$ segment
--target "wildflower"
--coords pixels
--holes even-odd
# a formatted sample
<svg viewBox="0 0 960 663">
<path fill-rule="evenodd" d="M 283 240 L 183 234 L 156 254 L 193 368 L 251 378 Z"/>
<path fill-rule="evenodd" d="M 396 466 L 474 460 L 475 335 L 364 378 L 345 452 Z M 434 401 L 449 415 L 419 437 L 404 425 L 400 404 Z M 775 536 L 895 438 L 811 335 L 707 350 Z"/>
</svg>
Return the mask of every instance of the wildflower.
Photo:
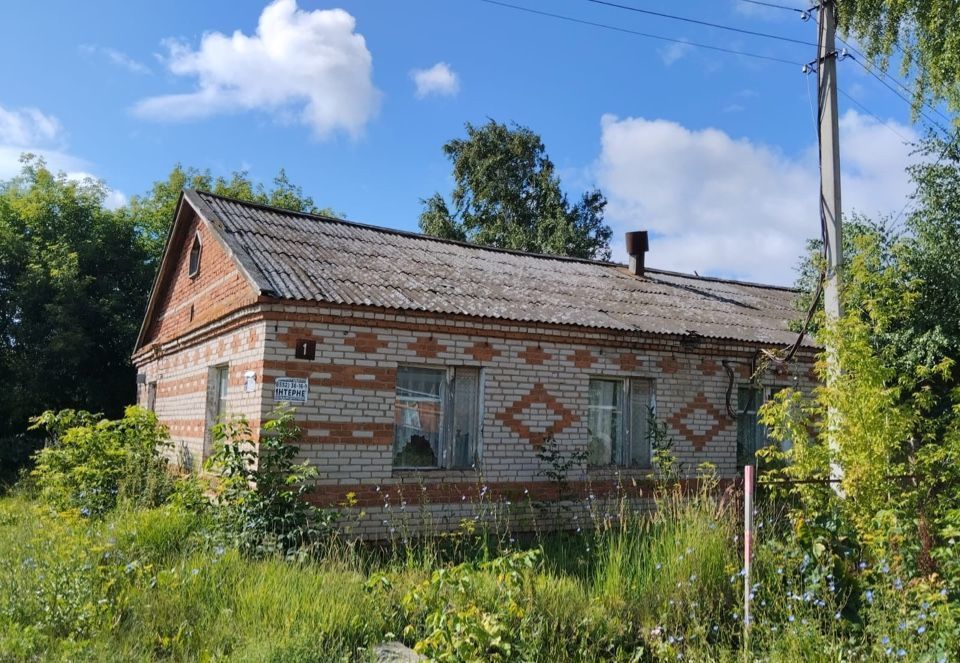
<svg viewBox="0 0 960 663">
<path fill-rule="evenodd" d="M 834 615 L 834 619 L 838 621 L 841 619 L 841 614 L 838 610 Z"/>
<path fill-rule="evenodd" d="M 896 578 L 893 583 L 894 588 L 898 590 L 900 590 L 903 588 L 903 584 L 901 579 L 897 578 Z"/>
<path fill-rule="evenodd" d="M 795 621 L 795 618 L 792 614 L 788 616 L 788 621 L 792 623 Z"/>
<path fill-rule="evenodd" d="M 902 648 L 900 649 L 898 649 L 897 654 L 898 657 L 902 657 L 901 658 L 906 656 L 906 651 Z"/>
<path fill-rule="evenodd" d="M 858 564 L 858 567 L 861 571 L 866 569 L 867 567 L 867 563 L 862 561 Z"/>
<path fill-rule="evenodd" d="M 883 636 L 881 640 L 881 644 L 886 645 L 888 645 L 890 640 L 888 636 Z"/>
<path fill-rule="evenodd" d="M 921 635 L 926 632 L 926 628 L 924 625 L 920 625 L 917 629 L 917 633 Z"/>
<path fill-rule="evenodd" d="M 872 604 L 874 600 L 874 595 L 872 591 L 873 590 L 867 590 L 865 593 L 865 598 L 868 603 L 868 604 Z"/>
<path fill-rule="evenodd" d="M 224 546 L 220 545 L 219 545 L 214 548 L 214 553 L 216 556 L 220 556 L 224 554 L 225 550 Z"/>
<path fill-rule="evenodd" d="M 193 576 L 199 574 L 199 569 L 197 568 L 193 568 L 191 572 Z"/>
</svg>

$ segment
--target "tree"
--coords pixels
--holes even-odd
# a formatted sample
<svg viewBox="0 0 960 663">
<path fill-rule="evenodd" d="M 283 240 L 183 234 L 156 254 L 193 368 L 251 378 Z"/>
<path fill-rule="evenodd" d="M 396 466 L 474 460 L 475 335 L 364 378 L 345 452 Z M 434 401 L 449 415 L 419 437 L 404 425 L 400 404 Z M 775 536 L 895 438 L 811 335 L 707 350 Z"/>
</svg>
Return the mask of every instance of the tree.
<svg viewBox="0 0 960 663">
<path fill-rule="evenodd" d="M 115 419 L 135 397 L 135 371 L 129 360 L 180 192 L 185 187 L 199 188 L 223 195 L 300 211 L 325 213 L 280 171 L 269 189 L 250 180 L 244 172 L 235 172 L 229 179 L 177 164 L 166 179 L 154 183 L 148 195 L 133 197 L 128 206 L 115 211 L 104 208 L 107 186 L 91 179 L 77 181 L 48 170 L 42 159 L 25 154 L 20 175 L 0 184 L 0 372 L 7 384 L 0 392 L 0 463 L 0 482 L 13 478 L 10 474 L 27 460 L 33 441 L 24 437 L 29 418 L 45 410 L 79 409 L 102 413 Z"/>
<path fill-rule="evenodd" d="M 853 36 L 863 45 L 866 56 L 883 70 L 888 68 L 890 59 L 896 48 L 902 52 L 902 73 L 906 76 L 913 72 L 914 112 L 918 110 L 923 102 L 945 100 L 954 111 L 960 111 L 960 10 L 956 0 L 837 0 L 838 26 L 841 32 Z"/>
<path fill-rule="evenodd" d="M 0 369 L 7 386 L 0 390 L 0 438 L 24 431 L 29 417 L 47 409 L 78 407 L 115 415 L 134 398 L 134 379 L 128 360 L 143 310 L 142 291 L 152 276 L 144 248 L 129 217 L 104 209 L 105 185 L 92 180 L 75 181 L 49 171 L 41 158 L 26 155 L 20 175 L 0 185 Z"/>
<path fill-rule="evenodd" d="M 420 201 L 425 205 L 420 217 L 420 229 L 429 235 L 501 248 L 591 259 L 609 260 L 611 229 L 602 222 L 606 200 L 599 190 L 587 191 L 574 206 L 569 203 L 540 137 L 529 129 L 518 125 L 511 127 L 491 120 L 481 127 L 466 123 L 467 138 L 454 138 L 443 146 L 443 152 L 451 160 L 456 184 L 451 196 L 453 213 L 442 195 L 438 193 Z"/>
<path fill-rule="evenodd" d="M 221 176 L 214 177 L 209 170 L 201 170 L 191 167 L 185 167 L 177 163 L 165 180 L 155 181 L 148 193 L 142 196 L 133 196 L 123 212 L 131 218 L 145 246 L 152 265 L 159 261 L 180 193 L 185 188 L 198 189 L 225 196 L 301 212 L 337 216 L 341 216 L 329 208 L 318 208 L 311 197 L 304 195 L 302 188 L 290 182 L 283 168 L 273 180 L 273 187 L 268 189 L 261 183 L 254 183 L 245 171 L 235 171 L 228 179 Z"/>
<path fill-rule="evenodd" d="M 845 276 L 842 292 L 846 315 L 830 326 L 820 317 L 819 340 L 828 341 L 842 372 L 817 390 L 812 399 L 788 391 L 764 414 L 776 437 L 794 442 L 788 473 L 795 479 L 827 475 L 835 465 L 843 468 L 843 491 L 847 498 L 839 506 L 866 540 L 887 546 L 890 521 L 909 535 L 903 549 L 912 551 L 913 562 L 928 573 L 938 567 L 945 577 L 949 568 L 960 590 L 960 559 L 948 550 L 950 539 L 960 535 L 960 511 L 956 499 L 960 486 L 960 260 L 960 153 L 956 139 L 948 143 L 932 137 L 922 142 L 921 151 L 929 157 L 911 168 L 917 206 L 907 218 L 906 233 L 893 233 L 886 224 L 859 218 L 845 224 Z M 832 499 L 832 490 L 815 487 L 798 488 L 808 514 L 815 510 L 810 499 Z M 801 283 L 813 292 L 816 254 L 801 269 Z"/>
</svg>

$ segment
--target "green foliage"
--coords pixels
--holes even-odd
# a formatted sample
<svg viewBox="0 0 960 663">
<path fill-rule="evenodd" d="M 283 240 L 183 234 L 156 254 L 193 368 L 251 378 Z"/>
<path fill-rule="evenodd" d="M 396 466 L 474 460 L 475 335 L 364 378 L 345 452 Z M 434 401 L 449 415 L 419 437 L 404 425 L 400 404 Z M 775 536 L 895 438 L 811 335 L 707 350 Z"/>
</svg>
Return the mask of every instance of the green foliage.
<svg viewBox="0 0 960 663">
<path fill-rule="evenodd" d="M 422 201 L 424 208 L 420 218 L 420 231 L 438 237 L 509 249 L 583 258 L 607 260 L 610 256 L 611 229 L 603 223 L 603 211 L 607 201 L 599 190 L 586 192 L 576 204 L 571 205 L 561 189 L 554 165 L 546 154 L 541 138 L 528 128 L 517 125 L 511 127 L 491 120 L 481 127 L 466 123 L 467 138 L 454 138 L 444 145 L 443 152 L 452 162 L 455 187 L 451 194 L 453 212 L 439 192 Z"/>
<path fill-rule="evenodd" d="M 306 462 L 296 463 L 299 448 L 295 443 L 300 437 L 300 431 L 295 422 L 292 410 L 282 408 L 275 411 L 263 427 L 259 442 L 253 439 L 248 423 L 244 419 L 219 423 L 214 429 L 215 451 L 206 466 L 217 474 L 219 482 L 215 513 L 223 534 L 245 553 L 257 556 L 277 554 L 302 556 L 314 551 L 321 543 L 333 524 L 333 514 L 313 507 L 304 499 L 310 490 L 309 480 L 316 477 L 317 471 Z"/>
<path fill-rule="evenodd" d="M 423 632 L 414 649 L 432 660 L 451 662 L 466 661 L 508 661 L 522 659 L 524 607 L 530 593 L 533 573 L 539 558 L 534 550 L 510 554 L 478 565 L 464 564 L 448 569 L 437 569 L 428 581 L 410 591 L 401 602 L 407 614 L 422 614 Z M 408 627 L 408 636 L 417 630 L 412 627 Z"/>
<path fill-rule="evenodd" d="M 78 181 L 49 171 L 41 158 L 25 155 L 19 176 L 0 184 L 0 371 L 14 388 L 0 389 L 0 438 L 24 433 L 28 417 L 40 409 L 78 407 L 119 416 L 119 404 L 134 399 L 134 373 L 128 359 L 143 311 L 145 292 L 152 274 L 134 225 L 130 220 L 103 207 L 107 192 L 104 184 L 88 179 Z"/>
<path fill-rule="evenodd" d="M 36 455 L 36 466 L 32 473 L 43 498 L 60 510 L 74 509 L 84 516 L 98 517 L 121 503 L 139 506 L 151 506 L 161 504 L 172 491 L 172 480 L 167 471 L 167 460 L 160 454 L 170 444 L 166 428 L 159 423 L 153 412 L 132 406 L 127 408 L 124 418 L 117 420 L 103 420 L 86 412 L 64 411 L 57 413 L 49 411 L 33 419 L 33 427 L 47 430 L 50 443 Z"/>
<path fill-rule="evenodd" d="M 960 14 L 955 0 L 837 0 L 839 30 L 856 38 L 863 47 L 868 58 L 883 70 L 888 68 L 890 59 L 897 49 L 902 55 L 901 74 L 913 77 L 914 112 L 918 110 L 923 102 L 945 100 L 954 111 L 960 110 L 960 60 L 957 56 L 960 51 Z"/>
<path fill-rule="evenodd" d="M 122 415 L 120 404 L 134 400 L 135 375 L 130 358 L 150 287 L 173 216 L 175 205 L 183 186 L 203 188 L 220 194 L 301 211 L 325 213 L 280 171 L 270 188 L 253 182 L 243 171 L 226 178 L 214 177 L 207 171 L 176 166 L 166 179 L 156 182 L 149 194 L 133 197 L 127 206 L 114 210 L 104 207 L 108 191 L 104 183 L 88 179 L 78 181 L 49 171 L 41 158 L 24 154 L 20 175 L 0 183 L 0 371 L 15 388 L 0 390 L 0 482 L 9 482 L 37 444 L 36 438 L 26 434 L 28 418 L 38 410 L 75 408 L 105 413 L 109 418 Z"/>
<path fill-rule="evenodd" d="M 825 356 L 818 370 L 825 383 L 809 400 L 799 393 L 781 392 L 762 416 L 777 438 L 794 442 L 784 474 L 791 478 L 828 477 L 836 466 L 843 469 L 842 492 L 848 499 L 838 501 L 830 488 L 821 484 L 797 485 L 790 496 L 798 505 L 797 519 L 806 522 L 834 512 L 854 529 L 856 537 L 874 559 L 895 554 L 886 548 L 891 541 L 899 541 L 896 553 L 913 572 L 928 575 L 936 572 L 956 590 L 957 561 L 948 542 L 956 536 L 960 514 L 954 502 L 960 488 L 960 375 L 955 367 L 960 356 L 960 236 L 960 159 L 956 144 L 928 138 L 921 147 L 928 158 L 912 168 L 917 206 L 907 219 L 907 233 L 895 234 L 883 225 L 860 219 L 846 225 L 843 301 L 847 315 L 833 326 L 819 328 L 820 340 L 833 348 L 836 372 Z"/>
<path fill-rule="evenodd" d="M 688 646 L 708 646 L 719 638 L 721 630 L 730 624 L 730 606 L 735 603 L 734 587 L 727 578 L 739 567 L 739 559 L 730 541 L 735 538 L 736 522 L 731 503 L 716 498 L 715 483 L 705 482 L 698 493 L 686 496 L 678 485 L 658 496 L 656 512 L 648 516 L 628 512 L 601 532 L 596 544 L 597 560 L 592 581 L 597 595 L 607 609 L 649 627 L 662 649 L 670 649 L 669 637 L 682 636 Z"/>
<path fill-rule="evenodd" d="M 571 492 L 569 484 L 571 470 L 580 471 L 585 467 L 588 453 L 585 447 L 577 447 L 565 450 L 552 436 L 548 436 L 536 450 L 536 456 L 544 467 L 540 472 L 556 485 L 555 498 L 557 502 L 562 502 L 572 499 L 575 495 Z"/>
<path fill-rule="evenodd" d="M 177 163 L 165 180 L 155 181 L 149 193 L 131 198 L 129 204 L 121 212 L 137 229 L 153 267 L 159 262 L 181 191 L 186 188 L 203 190 L 224 196 L 301 212 L 339 216 L 329 208 L 318 208 L 311 197 L 304 195 L 301 187 L 291 183 L 282 168 L 274 179 L 272 187 L 268 188 L 261 183 L 255 183 L 245 171 L 236 171 L 228 178 L 220 176 L 214 177 L 210 171 L 184 166 Z"/>
</svg>

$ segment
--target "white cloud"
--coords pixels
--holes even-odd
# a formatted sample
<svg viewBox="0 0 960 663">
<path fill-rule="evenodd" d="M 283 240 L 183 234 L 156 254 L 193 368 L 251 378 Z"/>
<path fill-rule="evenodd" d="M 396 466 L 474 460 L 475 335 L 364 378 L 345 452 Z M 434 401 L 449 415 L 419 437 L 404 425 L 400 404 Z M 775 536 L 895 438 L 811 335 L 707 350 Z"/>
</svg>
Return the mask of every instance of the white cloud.
<svg viewBox="0 0 960 663">
<path fill-rule="evenodd" d="M 671 121 L 605 116 L 602 120 L 602 148 L 596 167 L 600 186 L 609 198 L 608 218 L 615 231 L 617 257 L 625 259 L 621 233 L 644 228 L 653 232 L 648 264 L 656 267 L 790 285 L 807 240 L 819 233 L 817 198 L 819 188 L 816 145 L 795 156 L 787 156 L 774 147 L 733 137 L 717 129 L 691 130 Z M 842 180 L 843 210 L 873 215 L 900 211 L 912 189 L 904 168 L 910 161 L 911 147 L 878 122 L 849 110 L 841 119 Z M 893 129 L 912 141 L 918 136 L 910 127 L 895 124 Z"/>
<path fill-rule="evenodd" d="M 692 50 L 692 46 L 688 43 L 676 42 L 658 50 L 663 63 L 669 66 L 685 56 Z"/>
<path fill-rule="evenodd" d="M 184 43 L 173 40 L 165 42 L 168 52 L 166 63 L 172 74 L 197 78 L 197 90 L 188 93 L 157 96 L 144 99 L 135 105 L 134 111 L 141 116 L 158 120 L 188 120 L 244 110 L 262 110 L 283 119 L 292 116 L 312 129 L 316 136 L 323 137 L 336 130 L 343 130 L 354 136 L 359 134 L 378 109 L 380 93 L 372 83 L 372 58 L 362 35 L 355 33 L 355 18 L 341 9 L 306 11 L 298 9 L 296 0 L 275 0 L 261 12 L 255 35 L 249 36 L 238 30 L 229 36 L 218 32 L 205 33 L 196 51 Z"/>
<path fill-rule="evenodd" d="M 56 117 L 46 114 L 35 108 L 9 109 L 0 106 L 0 180 L 7 180 L 19 174 L 22 168 L 21 157 L 26 153 L 42 157 L 50 171 L 65 173 L 68 178 L 73 180 L 98 179 L 89 172 L 90 163 L 64 151 L 65 138 L 62 126 Z M 119 191 L 108 189 L 104 204 L 112 210 L 127 203 L 127 196 Z"/>
<path fill-rule="evenodd" d="M 46 114 L 35 108 L 27 108 L 8 110 L 0 106 L 0 144 L 16 145 L 22 146 L 38 144 L 50 145 L 60 140 L 62 133 L 62 128 L 59 122 L 55 117 Z"/>
<path fill-rule="evenodd" d="M 456 94 L 459 90 L 459 78 L 446 62 L 439 62 L 427 69 L 412 70 L 411 75 L 416 87 L 416 97 L 421 98 L 431 95 L 442 95 L 451 96 Z"/>
<path fill-rule="evenodd" d="M 126 54 L 116 49 L 108 47 L 93 45 L 80 45 L 80 51 L 87 55 L 101 55 L 114 65 L 121 67 L 132 73 L 139 74 L 150 74 L 153 72 L 146 65 L 132 58 Z"/>
</svg>

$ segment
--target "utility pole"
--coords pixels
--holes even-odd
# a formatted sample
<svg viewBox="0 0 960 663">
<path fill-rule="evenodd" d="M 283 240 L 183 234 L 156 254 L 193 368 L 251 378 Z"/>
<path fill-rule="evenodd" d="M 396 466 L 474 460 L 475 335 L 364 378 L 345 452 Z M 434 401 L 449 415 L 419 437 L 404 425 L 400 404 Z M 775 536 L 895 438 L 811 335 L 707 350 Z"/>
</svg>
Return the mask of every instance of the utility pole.
<svg viewBox="0 0 960 663">
<path fill-rule="evenodd" d="M 820 198 L 821 217 L 825 226 L 825 245 L 826 265 L 824 299 L 825 312 L 828 320 L 837 320 L 842 314 L 839 292 L 842 269 L 841 194 L 837 94 L 837 64 L 838 56 L 835 44 L 835 0 L 822 0 L 819 6 L 819 49 L 817 63 L 818 85 L 818 111 L 819 151 L 821 179 Z"/>
<path fill-rule="evenodd" d="M 843 314 L 839 291 L 842 275 L 841 191 L 837 94 L 837 65 L 838 55 L 835 44 L 835 0 L 821 0 L 819 7 L 819 28 L 817 69 L 818 77 L 818 122 L 821 183 L 820 192 L 820 206 L 826 262 L 825 268 L 824 305 L 827 322 L 837 321 Z M 839 450 L 838 429 L 840 424 L 838 411 L 832 407 L 828 411 L 828 444 L 835 455 Z M 835 349 L 827 345 L 827 386 L 835 383 L 841 372 Z M 836 457 L 831 463 L 831 478 L 838 480 L 843 478 L 843 469 Z M 834 483 L 834 491 L 843 496 L 840 484 Z"/>
</svg>

